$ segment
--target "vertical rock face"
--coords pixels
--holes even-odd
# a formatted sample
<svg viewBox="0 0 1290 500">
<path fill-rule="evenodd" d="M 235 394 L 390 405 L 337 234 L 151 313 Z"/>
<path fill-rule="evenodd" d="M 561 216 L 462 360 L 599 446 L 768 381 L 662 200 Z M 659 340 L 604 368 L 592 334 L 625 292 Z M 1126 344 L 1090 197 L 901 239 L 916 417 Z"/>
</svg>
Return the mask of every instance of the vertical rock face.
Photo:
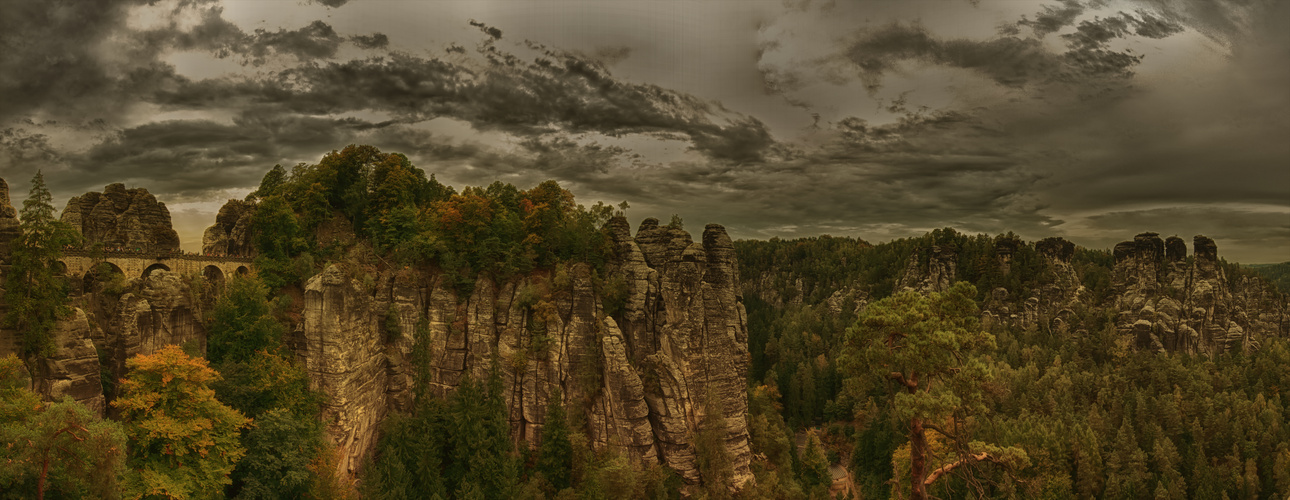
<svg viewBox="0 0 1290 500">
<path fill-rule="evenodd" d="M 102 416 L 104 405 L 99 359 L 91 338 L 91 327 L 86 313 L 77 307 L 70 316 L 56 323 L 53 333 L 56 349 L 52 356 L 41 360 L 38 365 L 35 390 L 47 400 L 56 401 L 69 397 L 84 404 L 93 412 Z"/>
<path fill-rule="evenodd" d="M 982 313 L 983 324 L 988 329 L 1001 325 L 1011 325 L 1028 330 L 1047 328 L 1052 332 L 1059 334 L 1069 333 L 1069 327 L 1076 307 L 1085 302 L 1085 292 L 1078 275 L 1071 262 L 1076 246 L 1063 238 L 1051 237 L 1035 242 L 1034 248 L 1040 262 L 1039 274 L 1028 296 L 1015 295 L 1015 290 L 1011 291 L 1002 287 L 993 288 L 984 301 Z M 1002 238 L 995 241 L 995 265 L 999 267 L 998 274 L 1005 277 L 1011 270 L 1011 259 L 1003 259 L 1003 255 L 1014 256 L 1024 244 L 1019 238 Z"/>
<path fill-rule="evenodd" d="M 252 255 L 252 247 L 250 236 L 251 217 L 254 211 L 254 205 L 244 201 L 231 199 L 218 212 L 215 223 L 204 231 L 202 245 L 203 253 L 214 255 L 220 254 L 227 255 Z"/>
<path fill-rule="evenodd" d="M 568 404 L 584 412 L 589 440 L 597 448 L 615 447 L 640 462 L 665 463 L 690 481 L 698 481 L 694 443 L 699 424 L 710 410 L 722 412 L 727 448 L 735 467 L 735 488 L 751 478 L 746 414 L 747 331 L 732 243 L 721 226 L 709 225 L 698 243 L 681 229 L 662 227 L 649 218 L 633 239 L 623 218 L 609 223 L 618 256 L 599 280 L 587 264 L 575 264 L 500 284 L 482 277 L 464 298 L 448 288 L 437 271 L 382 272 L 370 290 L 337 265 L 310 280 L 305 290 L 304 326 L 306 363 L 315 387 L 330 396 L 324 418 L 331 436 L 348 451 L 340 468 L 353 472 L 374 444 L 379 423 L 386 413 L 408 408 L 416 383 L 439 395 L 455 389 L 466 375 L 482 381 L 495 358 L 502 369 L 514 439 L 532 446 L 539 442 L 549 397 L 558 387 Z M 614 316 L 606 316 L 603 289 L 610 280 L 622 285 L 626 299 Z M 428 352 L 428 364 L 420 369 L 410 361 L 418 336 Z M 393 316 L 401 335 L 382 334 L 380 325 Z"/>
<path fill-rule="evenodd" d="M 901 291 L 913 290 L 921 293 L 942 292 L 948 289 L 956 279 L 958 262 L 956 249 L 946 246 L 934 245 L 928 248 L 921 249 L 910 256 L 908 263 L 896 284 L 896 290 Z M 1011 252 L 1007 252 L 1008 259 L 1000 261 L 1010 262 Z M 926 266 L 921 265 L 926 260 Z"/>
<path fill-rule="evenodd" d="M 10 200 L 8 184 L 0 177 L 0 259 L 4 259 L 8 257 L 10 250 L 10 242 L 17 237 L 20 233 L 18 214 L 16 210 L 12 205 Z"/>
<path fill-rule="evenodd" d="M 159 202 L 144 188 L 126 189 L 122 183 L 107 185 L 102 193 L 92 192 L 70 199 L 61 216 L 61 220 L 79 231 L 89 244 L 100 243 L 109 247 L 121 247 L 133 250 L 137 249 L 147 252 L 170 252 L 179 249 L 178 233 L 172 228 L 170 214 L 164 203 Z"/>
<path fill-rule="evenodd" d="M 151 354 L 168 345 L 188 345 L 204 353 L 206 345 L 206 331 L 201 321 L 203 305 L 198 302 L 187 283 L 179 274 L 157 269 L 145 277 L 132 280 L 129 287 L 139 293 L 127 292 L 111 303 L 104 304 L 96 319 L 106 330 L 94 338 L 106 352 L 111 371 L 119 378 L 126 374 L 125 361 L 138 354 Z"/>
<path fill-rule="evenodd" d="M 1235 349 L 1247 351 L 1259 348 L 1259 337 L 1267 335 L 1284 335 L 1290 331 L 1290 322 L 1285 302 L 1279 299 L 1259 280 L 1242 279 L 1235 283 L 1229 281 L 1218 261 L 1217 246 L 1212 239 L 1199 235 L 1193 239 L 1193 258 L 1187 263 L 1184 240 L 1175 236 L 1163 241 L 1154 233 L 1142 233 L 1132 241 L 1116 245 L 1113 284 L 1116 294 L 1114 306 L 1118 312 L 1117 326 L 1121 333 L 1132 337 L 1139 349 L 1213 354 Z"/>
</svg>

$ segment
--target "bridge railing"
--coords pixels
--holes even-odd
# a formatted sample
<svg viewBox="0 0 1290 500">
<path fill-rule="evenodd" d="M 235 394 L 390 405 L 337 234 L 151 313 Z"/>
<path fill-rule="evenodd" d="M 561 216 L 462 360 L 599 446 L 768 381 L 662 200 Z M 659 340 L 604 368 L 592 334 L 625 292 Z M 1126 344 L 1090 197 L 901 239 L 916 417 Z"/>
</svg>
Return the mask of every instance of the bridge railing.
<svg viewBox="0 0 1290 500">
<path fill-rule="evenodd" d="M 94 251 L 77 248 L 63 250 L 63 255 L 68 256 L 115 258 L 126 258 L 156 260 L 183 260 L 207 262 L 233 262 L 252 263 L 254 258 L 246 256 L 218 255 L 209 255 L 179 252 L 153 252 L 129 250 L 117 251 L 104 250 L 100 251 Z"/>
</svg>

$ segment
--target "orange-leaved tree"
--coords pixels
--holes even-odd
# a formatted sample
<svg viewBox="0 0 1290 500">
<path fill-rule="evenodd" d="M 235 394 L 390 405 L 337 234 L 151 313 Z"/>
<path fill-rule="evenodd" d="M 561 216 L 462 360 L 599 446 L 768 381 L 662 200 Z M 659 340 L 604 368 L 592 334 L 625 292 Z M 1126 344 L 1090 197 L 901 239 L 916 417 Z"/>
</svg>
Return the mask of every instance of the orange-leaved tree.
<svg viewBox="0 0 1290 500">
<path fill-rule="evenodd" d="M 229 474 L 245 452 L 239 441 L 239 430 L 249 422 L 242 414 L 219 402 L 209 385 L 221 376 L 202 359 L 190 357 L 172 344 L 151 355 L 139 355 L 127 361 L 129 373 L 122 383 L 123 396 L 112 404 L 120 409 L 129 442 L 128 467 L 132 472 L 126 479 L 126 495 L 131 498 L 152 497 L 181 499 L 222 497 L 224 486 L 230 483 Z"/>
</svg>

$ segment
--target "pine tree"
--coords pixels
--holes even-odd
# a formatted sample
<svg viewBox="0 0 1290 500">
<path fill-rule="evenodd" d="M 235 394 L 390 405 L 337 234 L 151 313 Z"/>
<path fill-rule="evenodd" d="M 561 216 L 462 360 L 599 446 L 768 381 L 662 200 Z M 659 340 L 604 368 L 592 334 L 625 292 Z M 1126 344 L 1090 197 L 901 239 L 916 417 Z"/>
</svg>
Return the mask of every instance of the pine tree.
<svg viewBox="0 0 1290 500">
<path fill-rule="evenodd" d="M 570 476 L 573 466 L 573 451 L 569 435 L 570 431 L 567 420 L 561 393 L 558 388 L 548 398 L 546 419 L 542 431 L 542 437 L 537 460 L 537 469 L 557 492 L 572 485 Z"/>
<path fill-rule="evenodd" d="M 68 398 L 56 403 L 42 403 L 39 396 L 27 388 L 28 383 L 20 361 L 12 355 L 0 359 L 0 465 L 0 498 L 43 498 L 47 494 L 55 498 L 110 498 L 117 494 L 117 478 L 124 470 L 125 436 L 119 423 L 98 418 L 83 405 Z"/>
<path fill-rule="evenodd" d="M 5 299 L 8 309 L 3 322 L 5 327 L 21 332 L 20 351 L 24 363 L 31 369 L 36 359 L 51 356 L 56 348 L 52 334 L 56 321 L 67 316 L 71 311 L 67 304 L 67 290 L 64 281 L 54 274 L 55 262 L 62 258 L 62 247 L 79 242 L 79 234 L 68 225 L 55 219 L 52 198 L 41 173 L 37 172 L 32 181 L 32 187 L 20 213 L 20 235 L 12 241 L 12 252 L 5 282 Z"/>
<path fill-rule="evenodd" d="M 832 483 L 832 477 L 824 450 L 820 444 L 817 434 L 814 430 L 807 430 L 807 444 L 801 456 L 801 478 L 803 486 L 809 492 L 822 487 L 826 490 Z"/>
<path fill-rule="evenodd" d="M 930 449 L 926 432 L 932 430 L 968 445 L 965 438 L 941 427 L 953 413 L 965 408 L 983 411 L 982 388 L 988 376 L 988 369 L 982 361 L 973 356 L 974 350 L 995 348 L 995 338 L 980 329 L 975 301 L 976 289 L 968 283 L 959 282 L 945 292 L 923 296 L 912 291 L 892 296 L 869 305 L 854 327 L 847 331 L 847 341 L 841 362 L 857 382 L 856 386 L 879 386 L 887 381 L 895 382 L 893 417 L 907 426 L 910 445 L 910 465 L 908 481 L 912 498 L 919 500 L 928 498 L 926 486 L 958 466 L 986 459 L 1002 464 L 1023 463 L 1024 451 L 1017 448 L 996 448 L 995 452 L 965 454 L 934 472 L 928 470 Z M 995 456 L 999 451 L 1005 451 L 1009 458 Z"/>
<path fill-rule="evenodd" d="M 730 488 L 733 482 L 733 470 L 732 461 L 726 446 L 727 426 L 721 399 L 710 389 L 707 394 L 704 415 L 695 440 L 696 462 L 704 490 L 710 499 L 723 499 L 730 498 Z"/>
</svg>

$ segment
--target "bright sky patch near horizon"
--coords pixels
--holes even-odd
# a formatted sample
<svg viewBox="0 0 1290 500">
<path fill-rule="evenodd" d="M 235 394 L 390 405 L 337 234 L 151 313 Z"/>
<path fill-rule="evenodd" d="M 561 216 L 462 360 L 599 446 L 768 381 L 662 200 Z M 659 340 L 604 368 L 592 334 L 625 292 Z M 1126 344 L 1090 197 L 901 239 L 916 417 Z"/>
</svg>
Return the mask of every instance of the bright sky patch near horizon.
<svg viewBox="0 0 1290 500">
<path fill-rule="evenodd" d="M 324 153 L 358 142 L 405 154 L 419 167 L 457 188 L 500 180 L 525 188 L 555 178 L 583 203 L 629 201 L 631 220 L 680 214 L 693 227 L 718 221 L 738 239 L 842 234 L 879 242 L 949 226 L 968 233 L 1013 231 L 1028 239 L 1059 235 L 1090 248 L 1107 248 L 1140 232 L 1213 237 L 1227 260 L 1254 263 L 1290 261 L 1290 6 L 1277 0 L 1164 0 L 558 1 L 415 2 L 366 0 L 262 1 L 227 0 L 111 1 L 87 3 L 11 0 L 0 9 L 0 171 L 19 205 L 36 170 L 43 170 L 60 210 L 68 198 L 116 182 L 147 189 L 168 205 L 185 249 L 193 250 L 224 199 L 245 196 L 274 164 L 316 163 Z"/>
</svg>

